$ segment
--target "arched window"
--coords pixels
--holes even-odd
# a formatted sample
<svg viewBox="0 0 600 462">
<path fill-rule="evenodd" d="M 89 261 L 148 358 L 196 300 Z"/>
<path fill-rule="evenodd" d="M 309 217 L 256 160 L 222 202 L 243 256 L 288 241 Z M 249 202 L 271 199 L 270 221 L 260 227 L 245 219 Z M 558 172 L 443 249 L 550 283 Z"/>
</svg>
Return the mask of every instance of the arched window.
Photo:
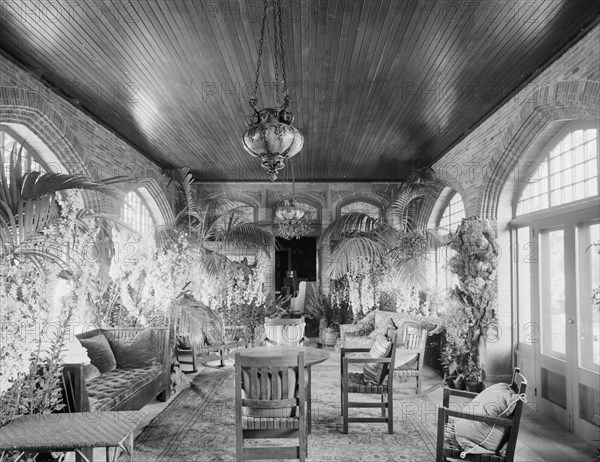
<svg viewBox="0 0 600 462">
<path fill-rule="evenodd" d="M 152 233 L 156 223 L 142 193 L 142 189 L 138 189 L 129 192 L 125 197 L 125 204 L 123 208 L 123 220 L 136 231 L 141 234 L 145 234 Z"/>
<path fill-rule="evenodd" d="M 236 218 L 243 222 L 255 222 L 255 208 L 252 206 L 242 202 L 234 201 L 231 208 L 235 209 L 233 213 L 235 214 Z"/>
<path fill-rule="evenodd" d="M 438 227 L 440 231 L 445 233 L 454 232 L 465 216 L 464 204 L 461 195 L 456 191 L 452 196 L 441 217 Z"/>
<path fill-rule="evenodd" d="M 513 246 L 512 287 L 516 315 L 517 359 L 535 364 L 538 369 L 533 375 L 541 380 L 534 385 L 538 391 L 538 405 L 543 413 L 571 425 L 571 415 L 580 435 L 598 434 L 598 423 L 591 408 L 598 402 L 598 384 L 600 380 L 600 310 L 593 306 L 593 294 L 600 290 L 598 279 L 600 272 L 600 240 L 599 157 L 598 122 L 577 121 L 566 125 L 539 153 L 536 172 L 514 195 L 511 228 Z M 565 364 L 577 366 L 570 369 Z"/>
<path fill-rule="evenodd" d="M 21 154 L 21 168 L 23 173 L 30 171 L 38 171 L 43 172 L 47 170 L 42 166 L 37 157 L 34 153 L 22 139 L 16 135 L 6 130 L 0 130 L 0 144 L 2 151 L 4 161 L 4 165 L 2 166 L 9 182 L 10 180 L 8 175 L 11 152 L 18 152 L 22 147 Z"/>
<path fill-rule="evenodd" d="M 517 216 L 569 203 L 598 195 L 598 167 L 597 144 L 597 130 L 593 128 L 571 130 L 557 142 L 553 144 L 539 165 L 536 172 L 524 188 L 518 201 L 516 213 Z"/>
<path fill-rule="evenodd" d="M 381 208 L 378 206 L 368 202 L 358 200 L 346 204 L 340 207 L 339 212 L 339 216 L 350 213 L 355 212 L 363 213 L 375 219 L 379 219 L 381 215 Z"/>
<path fill-rule="evenodd" d="M 439 234 L 447 234 L 455 231 L 465 216 L 464 204 L 460 193 L 454 192 L 451 197 L 441 216 L 440 220 L 437 226 Z M 456 253 L 448 246 L 439 247 L 436 253 L 435 272 L 438 286 L 445 291 L 449 290 L 457 281 L 456 275 L 451 273 L 447 265 L 450 258 Z"/>
</svg>

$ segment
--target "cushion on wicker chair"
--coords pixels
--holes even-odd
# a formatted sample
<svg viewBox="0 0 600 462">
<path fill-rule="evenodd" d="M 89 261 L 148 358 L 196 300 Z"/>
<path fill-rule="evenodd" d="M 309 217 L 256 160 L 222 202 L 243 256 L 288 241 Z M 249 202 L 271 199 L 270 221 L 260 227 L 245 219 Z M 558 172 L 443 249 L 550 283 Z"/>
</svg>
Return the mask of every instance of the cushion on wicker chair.
<svg viewBox="0 0 600 462">
<path fill-rule="evenodd" d="M 88 364 L 84 364 L 83 368 L 84 374 L 84 379 L 86 383 L 89 381 L 94 379 L 100 376 L 101 374 L 98 368 L 92 364 Z"/>
<path fill-rule="evenodd" d="M 388 365 L 383 363 L 365 363 L 363 369 L 364 379 L 365 381 L 374 385 L 380 385 L 385 378 Z M 389 357 L 391 352 L 392 343 L 385 335 L 379 335 L 375 341 L 369 352 L 369 357 L 376 359 Z"/>
<path fill-rule="evenodd" d="M 487 423 L 456 418 L 454 425 L 456 440 L 461 447 L 473 453 L 480 453 L 485 454 L 497 452 L 502 444 L 506 433 L 506 427 L 491 425 Z M 470 402 L 463 406 L 462 412 L 491 417 L 510 417 L 517 403 L 516 394 L 507 383 L 499 383 L 491 386 L 480 393 Z"/>
</svg>

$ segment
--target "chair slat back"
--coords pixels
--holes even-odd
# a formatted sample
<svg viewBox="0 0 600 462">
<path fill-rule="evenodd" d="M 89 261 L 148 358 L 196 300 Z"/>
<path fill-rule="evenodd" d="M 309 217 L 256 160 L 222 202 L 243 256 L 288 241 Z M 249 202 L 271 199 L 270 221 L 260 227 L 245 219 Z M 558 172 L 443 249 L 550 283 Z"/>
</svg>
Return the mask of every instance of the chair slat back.
<svg viewBox="0 0 600 462">
<path fill-rule="evenodd" d="M 238 351 L 235 357 L 236 379 L 236 397 L 238 386 L 246 391 L 247 398 L 242 400 L 242 406 L 246 406 L 258 408 L 268 408 L 289 407 L 299 405 L 299 401 L 304 401 L 304 352 L 299 352 L 297 356 L 293 355 L 278 355 L 275 349 L 272 356 L 256 358 L 241 356 Z M 294 370 L 295 383 L 290 383 L 290 369 Z M 295 390 L 298 390 L 298 397 L 295 396 Z"/>
<path fill-rule="evenodd" d="M 401 346 L 406 349 L 415 350 L 422 350 L 425 346 L 427 335 L 427 330 L 422 328 L 419 324 L 410 322 L 406 322 L 402 324 L 402 331 L 401 333 L 402 337 L 400 341 Z"/>
</svg>

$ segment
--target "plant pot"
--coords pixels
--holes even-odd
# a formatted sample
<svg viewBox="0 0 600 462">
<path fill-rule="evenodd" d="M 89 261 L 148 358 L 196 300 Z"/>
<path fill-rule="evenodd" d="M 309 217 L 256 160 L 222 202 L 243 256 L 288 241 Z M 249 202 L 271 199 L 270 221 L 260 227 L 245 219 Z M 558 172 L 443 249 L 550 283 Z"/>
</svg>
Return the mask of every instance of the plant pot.
<svg viewBox="0 0 600 462">
<path fill-rule="evenodd" d="M 334 346 L 336 343 L 339 337 L 339 331 L 329 328 L 323 328 L 322 332 L 320 336 L 324 345 L 330 346 Z"/>
<path fill-rule="evenodd" d="M 304 319 L 293 319 L 289 318 L 285 319 L 273 319 L 265 318 L 264 326 L 266 341 L 271 344 L 276 345 L 291 345 L 295 346 L 300 344 L 304 337 L 305 324 Z"/>
<path fill-rule="evenodd" d="M 461 390 L 465 390 L 465 382 L 464 378 L 460 375 L 454 379 L 454 389 Z"/>
<path fill-rule="evenodd" d="M 479 392 L 480 382 L 478 381 L 465 381 L 465 386 L 467 391 L 472 392 Z"/>
<path fill-rule="evenodd" d="M 467 391 L 479 393 L 485 389 L 485 384 L 481 381 L 466 381 L 465 383 L 466 389 Z"/>
</svg>

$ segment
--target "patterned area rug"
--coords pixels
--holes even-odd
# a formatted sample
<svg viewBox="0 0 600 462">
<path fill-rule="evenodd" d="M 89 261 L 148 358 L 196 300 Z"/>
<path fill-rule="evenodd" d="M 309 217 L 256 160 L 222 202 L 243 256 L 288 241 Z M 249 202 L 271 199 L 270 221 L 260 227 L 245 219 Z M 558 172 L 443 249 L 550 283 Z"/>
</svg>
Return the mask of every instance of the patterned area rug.
<svg viewBox="0 0 600 462">
<path fill-rule="evenodd" d="M 340 412 L 339 362 L 329 361 L 313 367 L 313 428 L 308 440 L 308 460 L 328 462 L 359 462 L 366 461 L 391 462 L 421 462 L 434 460 L 435 445 L 436 405 L 426 397 L 403 397 L 400 392 L 395 398 L 394 435 L 387 434 L 387 425 L 379 423 L 372 424 L 350 423 L 348 435 L 341 434 L 342 420 Z M 159 416 L 154 419 L 137 438 L 135 444 L 135 460 L 147 462 L 218 462 L 235 460 L 234 381 L 234 367 L 226 367 L 221 369 L 205 368 L 194 380 L 190 388 L 182 391 Z M 353 414 L 377 415 L 378 410 L 352 409 Z M 273 440 L 273 445 L 286 444 L 279 440 Z"/>
</svg>

